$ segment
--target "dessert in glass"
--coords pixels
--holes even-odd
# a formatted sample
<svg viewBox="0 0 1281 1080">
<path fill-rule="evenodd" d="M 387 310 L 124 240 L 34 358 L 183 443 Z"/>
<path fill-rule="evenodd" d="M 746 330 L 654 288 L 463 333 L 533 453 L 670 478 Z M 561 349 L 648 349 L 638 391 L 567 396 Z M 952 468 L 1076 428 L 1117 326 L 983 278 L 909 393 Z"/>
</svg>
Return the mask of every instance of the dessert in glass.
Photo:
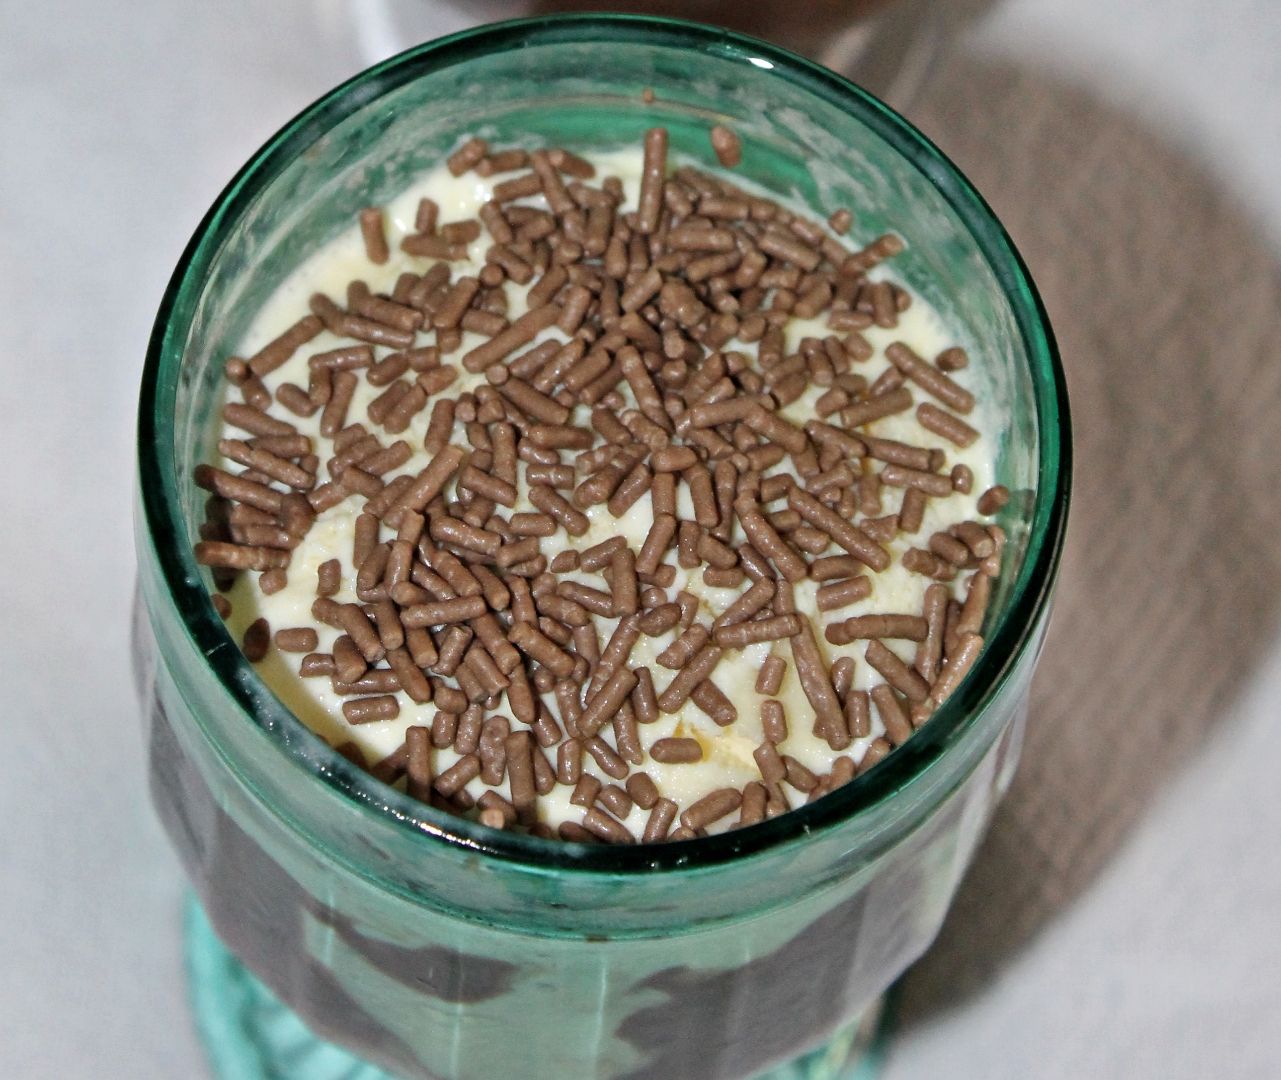
<svg viewBox="0 0 1281 1080">
<path fill-rule="evenodd" d="M 230 184 L 194 237 L 166 294 L 147 361 L 140 413 L 138 654 L 149 722 L 153 797 L 189 872 L 204 914 L 239 962 L 309 1030 L 400 1076 L 485 1078 L 513 1071 L 566 1077 L 846 1076 L 863 1017 L 934 935 L 1015 762 L 1068 507 L 1067 406 L 1051 333 L 1023 265 L 983 201 L 920 133 L 848 82 L 768 44 L 681 22 L 598 15 L 504 23 L 422 46 L 352 79 L 274 137 Z M 923 679 L 915 662 L 931 630 L 944 628 L 916 609 L 859 608 L 879 587 L 849 584 L 892 563 L 919 579 L 918 601 L 969 610 L 945 582 L 983 580 L 974 632 L 958 627 Z M 359 241 L 351 288 L 305 325 L 284 356 L 258 359 L 278 336 L 264 313 L 335 245 Z M 573 239 L 564 217 L 605 193 L 628 234 L 655 240 L 652 265 L 621 266 L 613 301 L 599 281 L 606 254 Z M 450 161 L 469 184 L 484 181 L 484 233 L 394 210 Z M 754 283 L 702 295 L 691 263 L 760 247 L 769 288 Z M 954 526 L 897 533 L 909 491 L 986 504 L 985 527 L 960 512 Z M 593 658 L 573 630 L 652 617 L 646 653 Z M 564 193 L 560 247 L 507 252 L 493 230 L 533 223 Z M 917 459 L 875 412 L 906 393 L 915 419 L 949 449 Z M 853 339 L 824 351 L 769 332 L 807 315 L 863 336 L 877 356 L 862 358 Z M 356 581 L 370 549 L 421 554 L 423 574 Z M 944 328 L 951 355 L 923 359 L 899 324 L 914 308 Z M 837 490 L 872 472 L 884 515 L 863 503 L 833 523 Z M 515 282 L 536 290 L 555 268 L 538 326 L 496 294 Z M 292 453 L 304 413 L 319 424 L 337 384 L 356 408 Z M 273 548 L 286 509 L 329 484 L 334 499 Z M 300 582 L 319 619 L 255 624 Z M 396 608 L 404 638 L 377 640 L 385 626 L 350 621 L 363 602 Z M 401 337 L 327 340 L 387 324 L 360 312 L 422 316 Z M 362 422 L 382 472 L 333 445 L 340 432 Z M 209 594 L 229 566 L 242 566 L 226 625 Z M 531 789 L 561 746 L 581 742 L 575 770 Z M 294 425 L 226 430 L 227 404 Z M 387 490 L 358 567 L 352 553 L 358 519 Z M 241 511 L 236 536 L 207 517 L 209 492 Z M 491 757 L 456 740 L 464 715 L 478 713 Z M 617 487 L 575 504 L 577 486 L 615 465 Z M 446 671 L 439 655 L 462 622 L 472 651 Z M 706 781 L 700 764 L 735 761 L 761 775 Z M 578 321 L 555 327 L 576 285 L 593 294 Z M 297 385 L 298 372 L 328 371 L 323 406 Z M 522 165 L 475 177 L 481 159 L 520 150 Z M 503 442 L 534 449 L 519 458 L 519 486 L 505 477 Z M 311 657 L 330 692 L 295 696 Z M 766 605 L 728 622 L 721 617 L 756 586 Z M 709 223 L 713 205 L 761 203 L 753 231 L 751 210 Z M 716 465 L 730 463 L 740 483 L 718 504 Z M 339 558 L 338 590 L 324 596 L 316 570 Z M 567 451 L 573 485 L 535 451 Z M 433 401 L 452 400 L 459 416 L 432 429 Z M 350 528 L 307 555 L 347 506 Z M 543 370 L 587 323 L 579 354 Z M 399 380 L 405 386 L 371 424 L 373 401 Z M 707 365 L 734 391 L 705 398 Z M 633 471 L 649 481 L 611 507 Z M 761 365 L 761 343 L 783 338 L 779 356 Z M 971 467 L 957 456 L 967 442 L 985 449 Z M 830 296 L 805 275 L 831 268 Z"/>
</svg>

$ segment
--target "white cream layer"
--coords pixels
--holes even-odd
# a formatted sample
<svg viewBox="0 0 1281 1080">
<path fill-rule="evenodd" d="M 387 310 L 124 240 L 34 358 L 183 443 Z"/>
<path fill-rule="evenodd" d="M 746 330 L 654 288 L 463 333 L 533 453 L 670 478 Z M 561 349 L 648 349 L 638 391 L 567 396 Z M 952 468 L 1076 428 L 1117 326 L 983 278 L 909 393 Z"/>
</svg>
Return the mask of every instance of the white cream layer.
<svg viewBox="0 0 1281 1080">
<path fill-rule="evenodd" d="M 789 663 L 778 698 L 785 706 L 790 736 L 778 747 L 819 775 L 827 773 L 836 754 L 812 733 L 813 713 L 799 683 L 786 641 L 726 652 L 712 678 L 739 710 L 735 724 L 722 729 L 691 703 L 639 729 L 644 748 L 667 736 L 694 736 L 705 749 L 702 762 L 667 765 L 648 759 L 644 767 L 662 792 L 684 808 L 718 787 L 739 787 L 759 777 L 752 751 L 763 741 L 755 679 L 772 647 Z M 399 250 L 400 238 L 413 232 L 418 200 L 427 196 L 439 204 L 441 223 L 475 217 L 494 184 L 512 174 L 488 180 L 469 173 L 455 179 L 441 166 L 385 206 L 391 259 L 383 267 L 369 263 L 356 225 L 309 257 L 267 298 L 241 344 L 241 355 L 250 356 L 307 313 L 309 296 L 318 291 L 342 301 L 349 281 L 362 278 L 373 292 L 389 293 L 402 271 L 425 272 L 436 260 L 408 256 Z M 867 690 L 880 679 L 863 658 L 866 641 L 833 647 L 823 638 L 822 625 L 852 616 L 873 613 L 919 613 L 927 580 L 902 568 L 898 559 L 909 546 L 923 546 L 932 532 L 976 516 L 976 496 L 992 483 L 991 437 L 960 450 L 922 429 L 910 411 L 875 422 L 868 431 L 879 436 L 944 449 L 949 465 L 964 464 L 974 472 L 973 494 L 930 499 L 921 531 L 887 544 L 894 562 L 886 572 L 871 575 L 875 586 L 868 599 L 820 617 L 814 605 L 817 583 L 807 580 L 795 586 L 797 609 L 815 618 L 817 637 L 829 663 L 845 654 L 855 659 L 855 687 Z M 237 640 L 251 621 L 265 616 L 272 630 L 314 624 L 311 614 L 319 564 L 336 557 L 343 565 L 344 587 L 335 600 L 354 603 L 353 527 L 364 500 L 355 496 L 322 513 L 292 556 L 286 588 L 270 596 L 260 592 L 256 574 L 243 574 L 229 596 L 233 609 L 227 624 Z M 333 745 L 353 740 L 373 763 L 398 748 L 409 725 L 431 725 L 436 706 L 417 704 L 400 692 L 400 716 L 393 721 L 348 725 L 328 678 L 300 678 L 300 657 L 272 650 L 257 668 L 268 686 L 301 720 Z M 901 340 L 927 359 L 959 341 L 937 314 L 916 294 L 894 329 L 869 328 L 863 332 L 876 353 L 855 369 L 872 381 L 888 365 L 883 348 Z M 619 534 L 639 550 L 651 524 L 651 500 L 643 496 L 618 520 L 601 504 L 586 511 L 591 523 L 587 536 L 570 538 L 563 530 L 539 542 L 548 561 L 568 545 L 580 550 Z M 705 587 L 701 571 L 678 568 L 669 599 L 684 589 L 701 600 L 699 620 L 708 624 L 743 591 Z M 347 342 L 324 332 L 263 381 L 272 392 L 285 381 L 307 387 L 309 356 Z M 629 209 L 635 207 L 641 164 L 639 149 L 594 156 L 599 178 L 610 175 L 621 177 Z M 654 661 L 680 632 L 639 638 L 628 664 L 649 666 L 659 695 L 674 674 Z M 552 825 L 581 819 L 583 809 L 569 803 L 571 788 L 559 785 L 538 803 L 540 818 Z M 416 449 L 414 457 L 384 480 L 419 471 L 429 459 L 422 447 L 431 405 L 399 437 Z M 333 454 L 319 432 L 319 415 L 303 420 L 276 406 L 274 410 L 312 438 L 322 462 Z M 455 277 L 479 272 L 491 240 L 486 232 L 469 247 L 469 260 L 451 263 Z M 823 388 L 812 386 L 781 414 L 800 425 L 810 418 Z M 789 351 L 804 337 L 830 334 L 821 320 L 792 320 L 786 331 Z M 382 390 L 361 380 L 346 422 L 362 420 L 366 406 Z M 872 733 L 843 752 L 858 760 L 883 728 L 873 709 Z M 510 319 L 523 312 L 526 287 L 507 282 Z M 460 377 L 444 393 L 454 396 L 485 381 L 460 369 Z M 468 332 L 459 350 L 442 360 L 452 364 L 485 339 Z M 648 813 L 636 807 L 624 822 L 636 836 L 642 833 Z M 453 749 L 434 750 L 437 775 L 458 759 Z M 329 651 L 339 632 L 321 624 L 319 651 Z M 916 646 L 888 640 L 886 644 L 910 663 Z M 595 618 L 602 648 L 616 620 Z M 679 485 L 681 517 L 693 517 L 686 487 Z M 580 405 L 569 422 L 588 427 L 589 408 Z M 599 588 L 606 587 L 596 574 L 567 575 Z M 584 754 L 584 771 L 614 783 Z M 885 512 L 895 510 L 899 493 L 886 488 Z M 453 442 L 467 446 L 462 423 L 456 425 Z M 535 340 L 565 339 L 554 327 Z M 486 789 L 478 778 L 467 789 L 475 797 Z M 983 430 L 982 405 L 970 422 Z M 242 438 L 244 433 L 228 428 L 226 438 Z M 375 346 L 377 359 L 394 350 Z M 557 713 L 554 696 L 546 695 L 547 705 Z M 618 388 L 632 404 L 625 381 Z M 754 345 L 737 346 L 755 356 Z M 804 798 L 791 791 L 793 806 Z"/>
</svg>

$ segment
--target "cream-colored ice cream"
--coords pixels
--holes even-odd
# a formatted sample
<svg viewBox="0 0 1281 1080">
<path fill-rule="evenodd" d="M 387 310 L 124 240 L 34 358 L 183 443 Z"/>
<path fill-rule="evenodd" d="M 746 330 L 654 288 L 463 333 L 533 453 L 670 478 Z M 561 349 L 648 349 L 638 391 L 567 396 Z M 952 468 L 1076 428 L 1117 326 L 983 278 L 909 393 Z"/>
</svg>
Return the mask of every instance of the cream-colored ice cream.
<svg viewBox="0 0 1281 1080">
<path fill-rule="evenodd" d="M 714 680 L 737 708 L 737 721 L 723 728 L 691 702 L 638 728 L 645 751 L 658 739 L 677 735 L 697 738 L 705 754 L 698 763 L 663 764 L 648 758 L 644 767 L 662 793 L 685 808 L 716 788 L 741 787 L 760 776 L 752 753 L 763 740 L 756 675 L 772 650 L 789 662 L 778 698 L 785 708 L 790 734 L 778 748 L 821 776 L 829 771 L 835 754 L 826 741 L 812 733 L 813 711 L 801 686 L 785 640 L 728 651 L 715 670 Z M 402 271 L 424 272 L 435 260 L 408 256 L 399 249 L 400 238 L 413 232 L 418 200 L 426 195 L 439 204 L 441 222 L 474 218 L 500 176 L 488 180 L 470 172 L 455 178 L 442 166 L 385 207 L 391 259 L 381 267 L 370 263 L 356 225 L 310 257 L 264 303 L 242 343 L 241 355 L 250 356 L 307 313 L 308 298 L 317 291 L 341 299 L 350 280 L 363 279 L 374 293 L 390 293 Z M 844 654 L 855 659 L 855 688 L 868 689 L 880 678 L 864 659 L 866 640 L 836 647 L 823 639 L 822 626 L 851 616 L 874 613 L 919 613 L 929 578 L 907 571 L 898 560 L 909 546 L 924 546 L 931 533 L 976 516 L 975 497 L 992 483 L 992 446 L 987 435 L 963 450 L 922 429 L 911 410 L 875 422 L 868 430 L 877 436 L 946 450 L 948 466 L 967 465 L 975 477 L 971 493 L 929 499 L 922 529 L 886 543 L 893 560 L 889 570 L 874 575 L 868 598 L 819 618 L 814 601 L 820 583 L 806 579 L 795 585 L 796 610 L 815 617 L 816 637 L 829 664 Z M 259 587 L 257 574 L 242 574 L 231 593 L 230 629 L 237 639 L 252 621 L 264 616 L 272 629 L 317 625 L 311 614 L 319 564 L 336 557 L 342 564 L 344 584 L 334 600 L 354 603 L 353 528 L 364 500 L 357 496 L 322 512 L 292 555 L 286 587 L 268 596 Z M 399 748 L 410 725 L 431 725 L 437 708 L 398 693 L 400 712 L 396 720 L 349 725 L 329 679 L 299 676 L 300 656 L 272 649 L 258 667 L 266 683 L 306 724 L 333 745 L 354 741 L 372 764 Z M 870 327 L 862 332 L 876 352 L 856 370 L 871 381 L 888 366 L 884 347 L 899 340 L 927 359 L 958 343 L 958 335 L 918 295 L 893 329 Z M 548 560 L 569 545 L 580 551 L 617 535 L 639 551 L 653 520 L 650 500 L 643 496 L 619 519 L 602 504 L 588 508 L 588 535 L 570 538 L 562 528 L 539 543 Z M 701 571 L 677 567 L 669 599 L 684 589 L 700 600 L 699 622 L 709 623 L 752 583 L 731 589 L 707 587 Z M 638 148 L 594 157 L 599 176 L 621 177 L 628 207 L 636 206 L 642 159 Z M 307 386 L 309 356 L 345 343 L 325 331 L 264 380 L 270 391 L 287 382 Z M 674 674 L 654 661 L 680 632 L 680 627 L 656 637 L 640 636 L 627 664 L 649 666 L 659 695 Z M 419 472 L 431 457 L 422 447 L 431 407 L 417 414 L 406 432 L 383 440 L 407 440 L 414 456 L 383 480 Z M 538 818 L 550 824 L 581 820 L 584 808 L 570 804 L 571 786 L 559 785 L 538 801 Z M 799 426 L 814 416 L 814 404 L 825 388 L 812 385 L 780 413 Z M 828 336 L 823 317 L 789 322 L 785 330 L 789 352 L 806 336 Z M 469 260 L 452 264 L 455 275 L 479 273 L 492 240 L 486 233 L 469 245 Z M 319 431 L 319 415 L 304 419 L 280 412 L 315 442 L 322 463 L 333 453 Z M 347 422 L 362 419 L 368 403 L 382 390 L 361 380 Z M 884 732 L 874 708 L 871 733 L 843 751 L 858 763 L 869 743 Z M 485 381 L 484 375 L 460 371 L 460 378 L 444 392 L 454 396 Z M 526 288 L 507 281 L 510 319 L 523 311 Z M 636 805 L 623 820 L 636 837 L 643 833 L 648 813 Z M 438 776 L 458 758 L 453 749 L 437 749 L 432 767 Z M 910 640 L 885 642 L 910 665 L 916 646 Z M 319 624 L 319 652 L 329 651 L 339 631 Z M 576 571 L 561 577 L 604 589 L 599 575 Z M 688 488 L 678 484 L 679 517 L 693 517 Z M 486 339 L 468 332 L 450 363 Z M 617 620 L 594 616 L 602 646 Z M 583 756 L 583 770 L 613 784 L 590 756 Z M 587 428 L 588 407 L 578 404 L 569 422 Z M 516 511 L 531 509 L 522 475 Z M 467 447 L 463 423 L 455 424 L 453 443 Z M 897 507 L 898 493 L 886 488 L 886 513 Z M 554 326 L 534 340 L 566 339 Z M 486 788 L 479 777 L 466 789 L 477 798 Z M 635 402 L 625 381 L 617 387 L 631 407 Z M 983 430 L 982 405 L 968 421 Z M 754 354 L 754 347 L 733 342 L 726 346 Z M 712 828 L 717 832 L 735 820 L 731 815 Z M 556 713 L 555 695 L 545 694 L 544 701 Z M 227 438 L 242 438 L 244 433 L 228 428 Z M 394 350 L 375 347 L 378 358 Z M 526 202 L 543 206 L 541 195 Z M 734 542 L 744 540 L 738 524 Z"/>
</svg>

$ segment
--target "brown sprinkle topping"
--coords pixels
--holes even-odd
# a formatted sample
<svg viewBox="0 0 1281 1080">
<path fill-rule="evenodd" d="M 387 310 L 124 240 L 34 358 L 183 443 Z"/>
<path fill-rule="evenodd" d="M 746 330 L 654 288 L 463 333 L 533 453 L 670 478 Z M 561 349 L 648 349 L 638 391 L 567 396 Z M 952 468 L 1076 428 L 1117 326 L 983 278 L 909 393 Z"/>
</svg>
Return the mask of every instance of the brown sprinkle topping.
<svg viewBox="0 0 1281 1080">
<path fill-rule="evenodd" d="M 393 719 L 399 715 L 400 705 L 395 695 L 387 694 L 374 697 L 356 699 L 344 702 L 342 708 L 345 719 L 353 725 Z"/>
<path fill-rule="evenodd" d="M 727 168 L 734 168 L 740 164 L 742 156 L 741 142 L 737 134 L 726 126 L 716 125 L 710 131 L 710 142 L 717 158 L 721 165 Z"/>
<path fill-rule="evenodd" d="M 258 618 L 247 627 L 242 638 L 242 650 L 248 660 L 256 663 L 265 658 L 269 650 L 271 635 L 269 625 L 265 618 Z"/>
<path fill-rule="evenodd" d="M 772 654 L 763 662 L 757 677 L 755 688 L 756 692 L 764 696 L 778 694 L 787 668 L 787 663 L 782 657 Z"/>
<path fill-rule="evenodd" d="M 385 232 L 383 213 L 380 208 L 366 208 L 359 213 L 359 221 L 367 258 L 374 264 L 383 265 L 388 261 L 389 253 Z"/>
<path fill-rule="evenodd" d="M 682 826 L 696 833 L 738 809 L 742 801 L 742 792 L 733 788 L 723 788 L 714 791 L 696 802 L 680 815 Z"/>
<path fill-rule="evenodd" d="M 656 739 L 650 750 L 650 756 L 656 761 L 667 764 L 690 763 L 700 761 L 704 756 L 702 746 L 697 739 L 680 737 Z"/>
<path fill-rule="evenodd" d="M 980 513 L 986 515 L 994 515 L 1008 503 L 1010 495 L 1008 489 L 1000 484 L 986 490 L 978 499 L 977 508 Z"/>
<path fill-rule="evenodd" d="M 274 634 L 274 641 L 277 648 L 284 652 L 297 653 L 310 653 L 318 647 L 318 636 L 316 630 L 311 627 L 296 627 L 279 630 Z"/>
<path fill-rule="evenodd" d="M 314 620 L 341 632 L 325 654 L 316 627 L 249 625 L 242 648 L 255 663 L 271 650 L 300 655 L 303 676 L 328 676 L 351 725 L 396 719 L 403 705 L 432 711 L 407 728 L 403 747 L 370 769 L 415 797 L 500 827 L 584 842 L 635 843 L 625 822 L 635 805 L 649 814 L 641 841 L 691 839 L 737 815 L 748 826 L 808 799 L 841 785 L 903 743 L 975 664 L 1005 533 L 974 521 L 947 522 L 900 557 L 906 570 L 931 578 L 921 613 L 864 614 L 821 627 L 838 649 L 865 639 L 864 660 L 884 680 L 869 694 L 853 690 L 856 659 L 841 653 L 828 668 L 811 616 L 797 610 L 791 585 L 813 579 L 819 613 L 868 600 L 902 536 L 919 534 L 929 502 L 970 490 L 974 476 L 940 449 L 882 438 L 876 422 L 914 408 L 920 428 L 957 448 L 975 444 L 974 396 L 951 376 L 969 366 L 959 347 L 927 362 L 899 340 L 884 350 L 891 366 L 878 377 L 853 371 L 875 354 L 860 329 L 895 326 L 911 294 L 865 274 L 905 246 L 889 233 L 852 252 L 836 239 L 854 224 L 849 209 L 834 210 L 825 226 L 691 167 L 669 171 L 667 130 L 646 132 L 638 206 L 624 209 L 621 185 L 566 149 L 493 149 L 481 138 L 466 139 L 446 161 L 453 175 L 499 176 L 477 218 L 441 223 L 439 206 L 425 198 L 401 250 L 414 259 L 388 296 L 352 281 L 343 306 L 317 293 L 306 315 L 249 359 L 229 358 L 224 371 L 244 403 L 228 402 L 222 418 L 244 435 L 219 442 L 229 469 L 198 466 L 195 482 L 213 494 L 195 555 L 225 588 L 239 570 L 257 571 L 264 596 L 286 587 L 290 557 L 319 515 L 351 499 L 359 510 L 352 551 L 317 568 Z M 740 713 L 714 674 L 725 652 L 786 640 L 818 734 L 836 751 L 870 735 L 873 706 L 887 734 L 819 776 L 783 749 L 790 731 L 782 700 L 788 661 L 772 652 L 758 668 L 761 781 L 716 791 L 682 809 L 638 766 L 702 761 L 705 743 L 685 734 L 644 741 L 643 728 L 692 704 L 719 726 L 733 728 Z M 554 549 L 639 506 L 651 523 L 639 548 L 619 534 L 582 551 Z M 538 821 L 538 800 L 559 783 L 570 787 L 585 816 L 553 830 Z M 369 206 L 356 216 L 368 260 L 382 266 L 392 259 L 383 209 Z M 324 329 L 340 341 L 309 357 L 307 389 L 274 373 Z M 825 318 L 830 336 L 806 338 L 788 355 L 782 330 L 791 318 Z M 657 658 L 666 686 L 630 657 L 640 637 L 669 637 Z M 717 124 L 709 141 L 723 168 L 742 162 L 740 137 Z M 788 408 L 811 386 L 822 387 L 818 416 L 800 426 Z M 529 286 L 528 311 L 508 313 L 505 280 Z M 485 267 L 454 277 L 450 267 L 480 242 Z M 996 514 L 1010 495 L 998 485 L 979 496 L 978 514 Z M 896 638 L 917 643 L 911 666 L 883 643 Z M 697 582 L 735 592 L 727 602 L 694 596 Z M 319 412 L 320 446 L 294 425 Z M 433 754 L 448 747 L 460 756 L 437 776 Z M 420 444 L 429 456 L 425 468 L 403 473 Z M 485 376 L 469 393 L 452 388 L 463 377 Z M 679 569 L 691 577 L 690 591 L 674 592 Z"/>
</svg>

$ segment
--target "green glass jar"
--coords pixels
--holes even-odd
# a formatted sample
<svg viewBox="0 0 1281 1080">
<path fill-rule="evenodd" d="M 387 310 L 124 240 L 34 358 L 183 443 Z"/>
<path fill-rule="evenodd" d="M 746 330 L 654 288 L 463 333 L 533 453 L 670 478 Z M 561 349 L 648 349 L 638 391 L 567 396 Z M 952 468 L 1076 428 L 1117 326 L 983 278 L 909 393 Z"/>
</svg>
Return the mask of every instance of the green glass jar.
<svg viewBox="0 0 1281 1080">
<path fill-rule="evenodd" d="M 1043 636 L 1068 504 L 1069 448 L 1064 385 L 1046 318 L 1018 255 L 988 208 L 945 158 L 906 122 L 844 80 L 774 46 L 692 24 L 613 15 L 503 23 L 425 45 L 365 72 L 311 106 L 253 157 L 202 221 L 165 294 L 148 354 L 140 405 L 137 535 L 141 600 L 136 649 L 149 722 L 153 796 L 214 928 L 240 960 L 314 1031 L 403 1076 L 479 1080 L 508 1076 L 674 1080 L 755 1076 L 839 1040 L 789 1075 L 839 1076 L 850 1025 L 930 942 L 1015 763 L 1030 681 Z M 553 142 L 583 154 L 636 141 L 648 126 L 666 124 L 674 152 L 707 159 L 707 128 L 730 123 L 744 140 L 744 175 L 823 214 L 835 206 L 855 207 L 860 236 L 892 228 L 909 242 L 898 269 L 964 335 L 988 398 L 1001 406 L 996 475 L 1015 495 L 999 519 L 1010 536 L 1005 570 L 994 595 L 983 658 L 945 706 L 887 761 L 826 797 L 770 821 L 723 835 L 664 845 L 585 846 L 496 831 L 435 811 L 370 778 L 312 734 L 268 691 L 222 626 L 191 553 L 205 497 L 188 478 L 216 441 L 223 366 L 257 307 L 295 265 L 351 223 L 358 208 L 396 195 L 467 133 Z"/>
</svg>

